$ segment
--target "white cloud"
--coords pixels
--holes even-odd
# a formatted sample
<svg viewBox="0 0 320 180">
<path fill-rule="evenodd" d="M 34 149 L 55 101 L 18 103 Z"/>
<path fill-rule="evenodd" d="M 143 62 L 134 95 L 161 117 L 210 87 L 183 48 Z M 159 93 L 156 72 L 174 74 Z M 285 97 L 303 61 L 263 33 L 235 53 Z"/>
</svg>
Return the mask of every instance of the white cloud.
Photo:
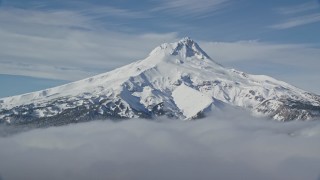
<svg viewBox="0 0 320 180">
<path fill-rule="evenodd" d="M 265 74 L 287 82 L 300 88 L 320 94 L 320 86 L 316 79 L 320 76 L 318 68 L 320 65 L 319 56 L 320 58 L 320 48 L 309 44 L 288 44 L 266 43 L 258 41 L 219 42 L 208 42 L 204 41 L 200 43 L 201 47 L 215 60 L 219 63 L 226 66 L 242 70 L 249 73 Z"/>
<path fill-rule="evenodd" d="M 104 17 L 121 18 L 133 19 L 150 17 L 147 12 L 132 11 L 134 10 L 120 8 L 104 4 L 94 3 L 84 0 L 79 0 L 57 1 L 53 2 L 51 1 L 47 1 L 29 0 L 28 2 L 24 2 L 22 6 L 21 2 L 9 1 L 4 1 L 4 8 L 10 8 L 19 7 L 23 9 L 41 10 L 48 11 L 52 12 L 52 13 L 64 11 L 69 12 L 67 11 L 72 11 L 92 19 Z M 65 16 L 66 19 L 71 17 Z"/>
<path fill-rule="evenodd" d="M 145 57 L 153 48 L 166 41 L 171 41 L 176 38 L 176 33 L 131 35 L 126 33 L 114 32 L 95 27 L 95 24 L 86 17 L 71 11 L 67 12 L 63 11 L 59 12 L 29 11 L 11 9 L 0 13 L 0 38 L 2 42 L 0 45 L 0 73 L 5 74 L 23 75 L 30 76 L 54 79 L 74 80 L 83 78 L 102 71 L 107 71 L 128 63 Z"/>
<path fill-rule="evenodd" d="M 320 14 L 316 11 L 314 10 L 320 9 L 319 3 L 315 1 L 310 1 L 299 4 L 291 6 L 276 8 L 275 10 L 278 14 L 285 15 L 285 20 L 281 23 L 275 24 L 271 26 L 270 27 L 270 28 L 277 29 L 284 29 L 293 28 L 299 26 L 308 25 L 306 24 L 316 23 L 320 21 Z"/>
<path fill-rule="evenodd" d="M 0 12 L 0 22 L 2 26 L 6 25 L 10 26 L 17 25 L 30 27 L 31 26 L 43 25 L 60 27 L 73 27 L 90 28 L 89 19 L 89 18 L 80 15 L 71 11 L 59 10 L 61 11 L 42 11 L 28 10 L 13 8 L 2 8 Z"/>
<path fill-rule="evenodd" d="M 85 7 L 87 8 L 76 11 L 83 15 L 86 15 L 93 16 L 93 18 L 97 18 L 101 17 L 112 16 L 121 18 L 132 19 L 147 18 L 151 16 L 146 12 L 140 12 L 132 11 L 127 9 L 123 9 L 110 6 L 94 6 L 91 4 L 87 4 L 83 7 Z"/>
<path fill-rule="evenodd" d="M 162 0 L 164 1 L 159 1 L 160 3 L 157 8 L 155 8 L 151 11 L 158 11 L 163 12 L 163 11 L 171 13 L 180 16 L 191 16 L 198 17 L 205 16 L 210 13 L 214 12 L 223 8 L 231 1 L 229 0 Z"/>
<path fill-rule="evenodd" d="M 316 60 L 320 57 L 320 49 L 309 44 L 289 44 L 267 43 L 254 40 L 252 41 L 247 41 L 225 42 L 208 42 L 206 41 L 200 42 L 201 46 L 207 52 L 215 59 L 221 63 L 230 63 L 240 61 L 248 61 L 253 60 L 258 61 L 271 62 L 275 63 L 302 66 L 305 68 L 314 67 L 320 63 Z M 309 63 L 304 63 L 307 61 Z"/>
<path fill-rule="evenodd" d="M 0 74 L 20 75 L 53 79 L 76 80 L 100 73 L 105 72 L 137 60 L 145 58 L 152 49 L 164 42 L 172 42 L 177 40 L 179 35 L 175 32 L 171 33 L 155 33 L 133 34 L 117 32 L 102 28 L 88 17 L 72 11 L 47 11 L 12 9 L 3 9 L 0 13 Z M 316 80 L 312 83 L 306 83 L 306 80 L 315 80 L 319 75 L 317 68 L 319 65 L 320 49 L 307 44 L 288 44 L 266 43 L 255 41 L 229 42 L 213 42 L 203 41 L 198 43 L 205 51 L 220 63 L 224 65 L 236 68 L 247 66 L 252 68 L 247 72 L 258 73 L 264 73 L 286 81 L 304 89 L 320 93 L 320 88 Z M 292 74 L 287 72 L 292 67 L 298 69 L 297 73 Z M 260 68 L 263 67 L 269 67 L 268 71 Z"/>
<path fill-rule="evenodd" d="M 320 13 L 314 13 L 312 14 L 306 15 L 293 18 L 289 19 L 282 23 L 273 25 L 269 27 L 276 29 L 286 29 L 295 27 L 309 24 L 319 22 L 320 20 Z"/>
<path fill-rule="evenodd" d="M 300 4 L 292 6 L 277 8 L 276 11 L 281 14 L 287 15 L 301 13 L 308 11 L 309 11 L 320 8 L 319 7 L 319 3 L 315 2 L 317 1 L 312 0 L 312 1 L 301 3 L 303 4 Z"/>
<path fill-rule="evenodd" d="M 287 179 L 294 180 L 307 179 L 316 180 L 319 175 L 320 159 L 319 143 L 320 133 L 320 126 L 319 121 L 307 122 L 296 122 L 282 123 L 260 119 L 253 119 L 241 113 L 228 111 L 215 114 L 215 118 L 209 118 L 188 122 L 176 120 L 129 120 L 116 123 L 109 121 L 98 121 L 54 128 L 33 130 L 28 132 L 5 138 L 0 138 L 0 174 L 4 180 L 19 179 L 75 179 L 79 180 L 84 179 L 137 179 L 141 180 L 148 179 L 236 179 L 269 179 L 282 180 Z"/>
</svg>

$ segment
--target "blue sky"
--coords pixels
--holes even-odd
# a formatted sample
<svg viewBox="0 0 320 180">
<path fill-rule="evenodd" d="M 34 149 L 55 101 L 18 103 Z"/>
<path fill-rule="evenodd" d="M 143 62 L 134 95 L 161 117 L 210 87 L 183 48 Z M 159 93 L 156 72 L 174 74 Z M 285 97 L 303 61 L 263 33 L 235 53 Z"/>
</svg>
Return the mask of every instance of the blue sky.
<svg viewBox="0 0 320 180">
<path fill-rule="evenodd" d="M 138 1 L 126 0 L 27 0 L 0 0 L 0 82 L 6 88 L 1 88 L 0 97 L 24 93 L 61 84 L 111 70 L 115 68 L 143 58 L 154 48 L 161 43 L 175 41 L 185 36 L 189 36 L 199 43 L 202 48 L 216 61 L 228 67 L 232 67 L 249 73 L 270 75 L 278 79 L 286 81 L 303 89 L 320 94 L 319 72 L 320 64 L 320 0 L 271 0 L 267 1 L 245 0 L 142 0 Z"/>
</svg>

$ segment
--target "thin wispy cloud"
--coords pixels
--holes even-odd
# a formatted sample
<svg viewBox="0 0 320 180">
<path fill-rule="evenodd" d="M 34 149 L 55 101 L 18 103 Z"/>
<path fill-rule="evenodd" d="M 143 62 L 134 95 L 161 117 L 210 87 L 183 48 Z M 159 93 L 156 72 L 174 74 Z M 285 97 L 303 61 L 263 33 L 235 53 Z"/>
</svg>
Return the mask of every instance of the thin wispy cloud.
<svg viewBox="0 0 320 180">
<path fill-rule="evenodd" d="M 111 70 L 115 68 L 143 58 L 156 46 L 166 41 L 172 41 L 177 38 L 176 33 L 146 33 L 139 35 L 129 34 L 111 31 L 101 28 L 97 28 L 98 24 L 86 16 L 72 11 L 46 11 L 14 9 L 8 9 L 0 12 L 0 38 L 2 42 L 0 45 L 0 70 L 1 74 L 21 75 L 54 79 L 71 80 L 75 80 L 83 78 L 99 73 Z M 136 45 L 139 41 L 139 46 Z"/>
<path fill-rule="evenodd" d="M 286 29 L 295 27 L 309 24 L 314 23 L 316 23 L 320 21 L 320 13 L 313 13 L 315 14 L 311 14 L 298 17 L 292 18 L 289 19 L 284 22 L 270 26 L 271 28 L 276 29 Z"/>
<path fill-rule="evenodd" d="M 179 16 L 186 16 L 201 17 L 217 11 L 225 7 L 231 1 L 229 0 L 165 0 L 161 1 L 158 2 L 162 2 L 159 5 L 159 6 L 151 10 L 154 11 L 162 11 L 170 13 Z"/>
<path fill-rule="evenodd" d="M 85 16 L 72 11 L 64 11 L 59 12 L 31 10 L 11 9 L 0 12 L 0 36 L 2 43 L 0 43 L 0 72 L 4 74 L 28 76 L 64 80 L 78 80 L 89 76 L 108 71 L 146 57 L 151 50 L 162 43 L 167 42 L 173 42 L 181 38 L 176 32 L 168 33 L 151 33 L 131 34 L 111 31 L 98 28 L 96 22 Z M 249 64 L 253 66 L 262 62 L 278 67 L 280 62 L 285 67 L 299 66 L 308 69 L 308 73 L 303 73 L 304 76 L 314 72 L 310 71 L 310 67 L 320 67 L 317 60 L 320 55 L 318 48 L 312 48 L 307 45 L 302 44 L 298 45 L 294 44 L 268 44 L 255 41 L 236 42 L 226 43 L 213 43 L 208 41 L 199 42 L 200 44 L 208 54 L 220 63 L 237 69 L 237 64 Z M 302 86 L 296 82 L 292 84 L 302 87 L 306 87 L 313 91 L 318 92 L 316 84 L 310 87 L 310 83 Z M 301 75 L 290 75 L 289 82 L 295 82 L 291 79 L 301 78 Z M 274 76 L 273 71 L 268 74 Z"/>
<path fill-rule="evenodd" d="M 265 74 L 279 79 L 306 90 L 320 94 L 320 90 L 318 80 L 318 67 L 320 67 L 319 56 L 320 58 L 320 48 L 309 44 L 293 44 L 271 43 L 267 43 L 256 40 L 249 41 L 223 42 L 205 42 L 207 41 L 200 42 L 201 46 L 213 59 L 226 66 L 231 68 L 235 68 L 249 73 L 258 74 Z"/>
<path fill-rule="evenodd" d="M 319 9 L 319 3 L 315 1 L 309 1 L 311 2 L 307 2 L 302 4 L 292 6 L 277 8 L 276 10 L 278 13 L 287 15 L 301 13 L 312 10 L 317 9 Z"/>
<path fill-rule="evenodd" d="M 145 11 L 137 11 L 129 9 L 116 7 L 109 5 L 104 4 L 102 5 L 94 4 L 89 2 L 83 1 L 71 0 L 67 2 L 62 1 L 61 3 L 62 5 L 60 6 L 65 6 L 66 9 L 74 11 L 84 16 L 87 16 L 92 18 L 111 17 L 115 18 L 134 19 L 148 18 L 151 16 Z"/>
<path fill-rule="evenodd" d="M 270 43 L 266 43 L 255 40 L 247 41 L 225 42 L 210 42 L 204 41 L 200 42 L 204 50 L 215 59 L 219 62 L 221 58 L 222 63 L 234 63 L 239 61 L 250 60 L 262 61 L 275 62 L 300 66 L 308 67 L 308 65 L 316 66 L 320 65 L 320 64 L 317 60 L 320 55 L 320 49 L 312 46 L 308 44 L 290 44 Z M 308 60 L 308 64 L 304 63 Z M 302 62 L 301 59 L 306 59 Z"/>
<path fill-rule="evenodd" d="M 103 17 L 124 18 L 133 19 L 146 18 L 151 16 L 146 12 L 141 12 L 123 8 L 116 7 L 105 4 L 95 4 L 90 2 L 74 0 L 62 1 L 43 1 L 31 0 L 25 3 L 25 6 L 18 6 L 19 3 L 9 2 L 5 2 L 5 7 L 18 8 L 26 10 L 34 10 L 48 12 L 55 12 L 57 13 L 65 11 L 67 12 L 70 11 L 87 17 L 88 18 L 99 18 Z"/>
<path fill-rule="evenodd" d="M 74 12 L 65 10 L 53 11 L 28 10 L 23 9 L 19 8 L 3 8 L 0 12 L 0 24 L 2 25 L 2 29 L 15 25 L 25 25 L 27 30 L 27 27 L 35 26 L 40 25 L 47 26 L 70 27 L 89 28 L 90 26 L 89 22 L 89 18 Z"/>
<path fill-rule="evenodd" d="M 100 21 L 94 19 L 106 15 L 114 20 L 116 16 L 132 21 L 129 16 L 133 18 L 145 18 L 144 13 L 140 14 L 124 8 L 112 8 L 112 6 L 97 6 L 82 2 L 77 5 L 72 1 L 67 1 L 71 4 L 66 7 L 58 9 L 50 9 L 48 4 L 39 2 L 35 9 L 17 8 L 10 6 L 2 7 L 0 13 L 0 73 L 4 74 L 28 76 L 64 80 L 78 80 L 93 75 L 108 71 L 146 57 L 152 49 L 164 42 L 174 42 L 182 37 L 174 31 L 165 31 L 161 33 L 154 31 L 149 31 L 136 33 L 120 32 L 112 29 L 113 25 L 102 26 Z M 235 68 L 240 64 L 246 64 L 255 67 L 253 62 L 263 62 L 273 68 L 269 75 L 277 77 L 280 73 L 273 75 L 273 69 L 278 68 L 279 72 L 286 72 L 281 67 L 302 66 L 306 72 L 302 76 L 317 80 L 309 74 L 316 74 L 312 67 L 318 67 L 319 49 L 310 47 L 304 44 L 288 44 L 252 42 L 245 42 L 217 43 L 217 45 L 210 45 L 210 40 L 199 42 L 203 48 L 220 63 Z M 226 0 L 216 1 L 199 1 L 191 0 L 179 1 L 162 1 L 160 7 L 168 7 L 168 11 L 182 15 L 186 13 L 199 16 L 224 7 L 230 2 Z M 288 28 L 312 21 L 320 21 L 319 13 L 312 16 L 307 16 L 301 19 L 294 19 L 289 24 L 277 24 L 274 28 Z M 308 83 L 301 87 L 306 87 L 315 92 L 319 92 L 319 87 L 314 83 Z M 290 75 L 290 82 L 296 83 L 293 79 L 301 79 L 302 75 Z M 179 23 L 169 22 L 163 25 L 176 25 Z M 286 81 L 285 74 L 280 78 Z M 193 25 L 184 24 L 190 28 Z M 178 29 L 176 26 L 168 29 Z M 301 83 L 306 81 L 297 81 Z M 84 7 L 88 7 L 87 11 Z"/>
<path fill-rule="evenodd" d="M 110 6 L 92 6 L 89 8 L 87 8 L 79 10 L 78 12 L 83 15 L 92 16 L 95 18 L 102 17 L 110 16 L 114 17 L 123 18 L 133 19 L 142 18 L 147 18 L 151 16 L 148 13 L 144 12 L 131 11 L 127 9 L 123 9 Z"/>
<path fill-rule="evenodd" d="M 276 12 L 280 15 L 284 16 L 284 21 L 280 23 L 279 23 L 269 26 L 270 28 L 282 30 L 310 24 L 319 22 L 320 20 L 320 13 L 315 10 L 320 10 L 320 6 L 318 2 L 314 1 L 311 1 L 300 4 L 286 7 L 275 8 L 275 12 Z"/>
</svg>

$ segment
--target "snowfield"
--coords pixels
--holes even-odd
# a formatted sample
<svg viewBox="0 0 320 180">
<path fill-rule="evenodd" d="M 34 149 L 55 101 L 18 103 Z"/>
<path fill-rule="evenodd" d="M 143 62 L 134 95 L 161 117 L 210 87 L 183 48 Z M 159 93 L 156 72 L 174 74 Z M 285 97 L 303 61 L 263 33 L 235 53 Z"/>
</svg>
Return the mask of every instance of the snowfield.
<svg viewBox="0 0 320 180">
<path fill-rule="evenodd" d="M 255 116 L 266 116 L 280 121 L 301 120 L 311 120 L 320 116 L 320 97 L 316 95 L 297 88 L 284 82 L 262 75 L 252 75 L 233 69 L 226 68 L 210 58 L 199 46 L 196 42 L 189 38 L 184 38 L 174 43 L 165 43 L 154 49 L 147 58 L 122 67 L 106 73 L 61 86 L 36 92 L 0 99 L 0 123 L 7 124 L 37 124 L 34 126 L 43 126 L 60 125 L 89 120 L 107 118 L 155 118 L 159 116 L 164 116 L 182 119 L 189 119 L 205 116 L 207 112 L 227 106 L 238 108 L 248 111 Z"/>
<path fill-rule="evenodd" d="M 181 85 L 175 89 L 172 94 L 173 99 L 177 106 L 182 112 L 185 117 L 188 118 L 196 117 L 198 113 L 209 107 L 213 102 L 212 97 L 191 88 L 185 85 Z"/>
</svg>

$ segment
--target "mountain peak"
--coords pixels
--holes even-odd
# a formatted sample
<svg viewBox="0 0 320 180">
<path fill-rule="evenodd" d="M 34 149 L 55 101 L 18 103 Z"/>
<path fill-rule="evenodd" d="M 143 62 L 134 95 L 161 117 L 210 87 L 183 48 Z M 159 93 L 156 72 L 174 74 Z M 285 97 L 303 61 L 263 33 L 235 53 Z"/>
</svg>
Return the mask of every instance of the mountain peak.
<svg viewBox="0 0 320 180">
<path fill-rule="evenodd" d="M 136 117 L 151 118 L 164 115 L 184 119 L 202 117 L 208 111 L 230 106 L 247 110 L 256 115 L 267 116 L 280 121 L 297 120 L 307 120 L 320 117 L 320 96 L 314 95 L 267 76 L 250 75 L 243 72 L 225 68 L 212 60 L 199 46 L 196 42 L 188 37 L 186 37 L 176 42 L 163 44 L 155 49 L 147 58 L 99 75 L 57 87 L 27 94 L 0 99 L 0 125 L 23 125 L 30 124 L 31 127 L 53 126 L 105 118 L 132 118 Z"/>
<path fill-rule="evenodd" d="M 185 37 L 176 43 L 172 43 L 175 45 L 173 50 L 171 54 L 173 55 L 177 55 L 179 54 L 186 58 L 195 56 L 200 59 L 211 59 L 200 47 L 196 42 L 189 37 Z"/>
<path fill-rule="evenodd" d="M 160 52 L 164 52 L 167 54 L 177 56 L 179 55 L 180 56 L 184 59 L 186 58 L 195 57 L 198 59 L 211 59 L 200 47 L 194 40 L 189 37 L 185 37 L 180 40 L 176 42 L 172 43 L 165 43 L 161 45 L 155 49 L 149 54 L 151 55 L 156 54 Z"/>
<path fill-rule="evenodd" d="M 181 43 L 187 45 L 191 45 L 195 43 L 195 41 L 189 37 L 186 37 L 182 38 L 180 41 L 179 39 L 179 43 Z"/>
</svg>

